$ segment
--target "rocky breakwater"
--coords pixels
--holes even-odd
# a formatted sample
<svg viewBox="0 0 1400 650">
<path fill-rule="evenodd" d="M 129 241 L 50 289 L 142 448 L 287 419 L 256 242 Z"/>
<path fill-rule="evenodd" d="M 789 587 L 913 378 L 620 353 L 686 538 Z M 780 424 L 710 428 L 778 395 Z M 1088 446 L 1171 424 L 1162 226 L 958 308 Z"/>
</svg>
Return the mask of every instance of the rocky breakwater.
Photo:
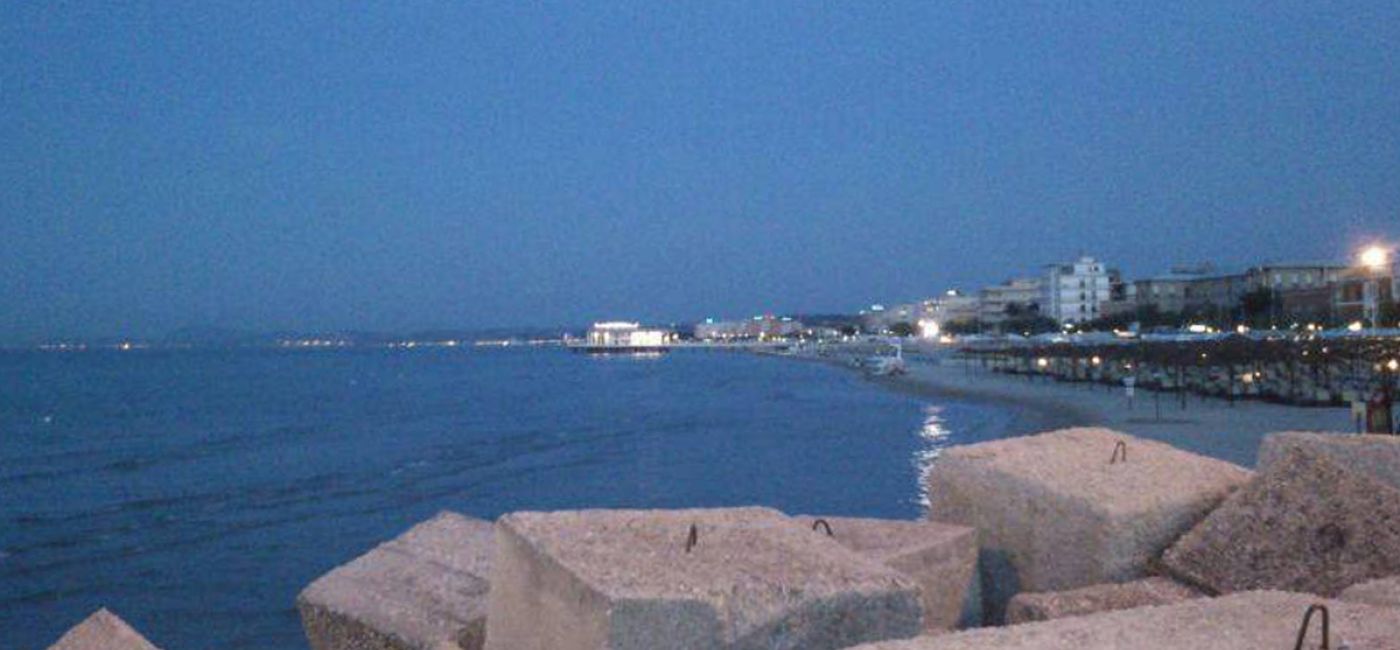
<svg viewBox="0 0 1400 650">
<path fill-rule="evenodd" d="M 1180 536 L 1200 521 L 1233 491 L 1248 482 L 1253 473 L 1238 466 L 1105 429 L 1077 428 L 947 449 L 936 462 L 929 479 L 930 519 L 976 528 L 980 539 L 982 580 L 986 588 L 985 608 L 992 623 L 1003 623 L 1008 600 L 1017 593 L 1066 590 L 1108 582 L 1122 582 L 1147 577 L 1152 562 Z"/>
</svg>

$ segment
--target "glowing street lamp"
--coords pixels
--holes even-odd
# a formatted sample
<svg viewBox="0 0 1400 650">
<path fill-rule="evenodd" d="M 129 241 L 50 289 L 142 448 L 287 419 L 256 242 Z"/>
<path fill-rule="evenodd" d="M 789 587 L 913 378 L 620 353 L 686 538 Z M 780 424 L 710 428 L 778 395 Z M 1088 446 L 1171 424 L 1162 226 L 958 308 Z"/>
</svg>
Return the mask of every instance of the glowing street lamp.
<svg viewBox="0 0 1400 650">
<path fill-rule="evenodd" d="M 1390 251 L 1384 247 L 1379 245 L 1372 245 L 1362 250 L 1358 258 L 1360 265 L 1374 271 L 1378 271 L 1383 269 L 1389 264 L 1390 256 Z"/>
<path fill-rule="evenodd" d="M 1378 327 L 1379 313 L 1379 284 L 1376 276 L 1390 264 L 1390 249 L 1382 245 L 1371 245 L 1362 250 L 1358 257 L 1359 264 L 1371 272 L 1365 279 L 1363 290 L 1364 309 L 1366 318 L 1370 321 L 1371 327 Z"/>
</svg>

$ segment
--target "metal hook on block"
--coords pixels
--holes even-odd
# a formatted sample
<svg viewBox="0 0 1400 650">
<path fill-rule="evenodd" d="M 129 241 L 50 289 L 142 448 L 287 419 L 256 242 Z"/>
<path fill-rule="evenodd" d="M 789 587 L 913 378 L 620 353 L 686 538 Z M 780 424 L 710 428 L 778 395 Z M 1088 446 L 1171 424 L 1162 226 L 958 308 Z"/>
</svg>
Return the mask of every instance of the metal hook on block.
<svg viewBox="0 0 1400 650">
<path fill-rule="evenodd" d="M 1128 455 L 1127 446 L 1125 441 L 1120 440 L 1116 442 L 1110 461 L 1110 464 L 1115 464 L 1120 459 L 1119 452 L 1121 449 L 1121 460 L 1126 463 L 1128 459 Z"/>
<path fill-rule="evenodd" d="M 1295 645 L 1295 650 L 1302 650 L 1308 633 L 1312 617 L 1315 612 L 1321 612 L 1321 645 L 1318 647 L 1322 650 L 1330 650 L 1330 629 L 1329 612 L 1326 606 L 1321 604 L 1313 604 L 1306 610 Z"/>
<path fill-rule="evenodd" d="M 812 525 L 812 530 L 816 531 L 819 526 L 825 529 L 826 535 L 835 537 L 830 524 L 825 519 L 817 518 Z"/>
<path fill-rule="evenodd" d="M 698 529 L 696 524 L 692 523 L 689 529 L 685 546 L 685 552 L 690 553 L 693 548 L 698 544 Z"/>
</svg>

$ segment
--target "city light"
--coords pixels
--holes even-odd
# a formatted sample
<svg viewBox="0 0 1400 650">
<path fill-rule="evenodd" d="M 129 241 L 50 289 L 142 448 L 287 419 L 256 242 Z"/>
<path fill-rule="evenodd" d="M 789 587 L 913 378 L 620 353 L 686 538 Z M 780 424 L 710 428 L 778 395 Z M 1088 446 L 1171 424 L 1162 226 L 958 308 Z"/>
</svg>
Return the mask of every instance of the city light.
<svg viewBox="0 0 1400 650">
<path fill-rule="evenodd" d="M 941 332 L 940 324 L 936 321 L 932 320 L 922 320 L 918 323 L 920 334 L 923 338 L 930 339 L 938 338 Z"/>
<path fill-rule="evenodd" d="M 1378 245 L 1373 245 L 1364 249 L 1359 256 L 1359 261 L 1361 265 L 1373 270 L 1381 270 L 1389 264 L 1390 253 L 1385 247 Z"/>
</svg>

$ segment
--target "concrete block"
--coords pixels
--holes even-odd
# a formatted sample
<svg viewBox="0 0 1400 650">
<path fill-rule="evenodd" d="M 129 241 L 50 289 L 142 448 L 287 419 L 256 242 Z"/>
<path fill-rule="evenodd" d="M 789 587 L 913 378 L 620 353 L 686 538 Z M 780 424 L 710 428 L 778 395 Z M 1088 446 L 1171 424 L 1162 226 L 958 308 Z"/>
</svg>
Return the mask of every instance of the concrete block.
<svg viewBox="0 0 1400 650">
<path fill-rule="evenodd" d="M 1353 585 L 1342 591 L 1338 596 L 1339 600 L 1391 607 L 1400 607 L 1400 574 Z"/>
<path fill-rule="evenodd" d="M 799 648 L 815 650 L 843 648 L 872 640 L 912 637 L 920 632 L 922 610 L 916 585 L 906 577 L 792 521 L 781 513 L 764 507 L 673 511 L 603 510 L 513 514 L 502 517 L 497 526 L 497 548 L 488 619 L 487 648 L 494 650 L 644 650 Z"/>
<path fill-rule="evenodd" d="M 1098 428 L 1079 428 L 946 449 L 935 463 L 929 476 L 930 519 L 975 527 L 978 531 L 985 606 L 989 621 L 1001 622 L 1010 597 L 1022 591 L 1055 591 L 1146 577 L 1148 564 L 1252 475 L 1250 471 L 1228 463 L 1179 450 L 1168 445 Z M 1124 443 L 1127 461 L 1111 462 L 1120 442 Z"/>
<path fill-rule="evenodd" d="M 478 650 L 483 646 L 490 570 L 495 541 L 492 523 L 445 511 L 312 582 L 298 597 L 297 604 L 312 650 Z"/>
<path fill-rule="evenodd" d="M 1400 436 L 1364 434 L 1292 431 L 1268 434 L 1260 445 L 1258 471 L 1263 472 L 1281 460 L 1289 450 L 1300 449 L 1325 456 L 1345 470 L 1362 474 L 1400 490 Z"/>
<path fill-rule="evenodd" d="M 981 624 L 981 598 L 977 562 L 978 549 L 975 530 L 969 527 L 935 522 L 836 517 L 821 517 L 828 527 L 821 527 L 813 516 L 796 517 L 803 526 L 823 534 L 829 531 L 834 540 L 852 550 L 904 574 L 918 585 L 924 612 L 924 632 L 931 633 L 976 626 Z"/>
<path fill-rule="evenodd" d="M 1008 605 L 1007 622 L 1011 624 L 1050 620 L 1139 607 L 1170 604 L 1205 596 L 1201 591 L 1166 578 L 1154 577 L 1123 583 L 1110 583 L 1057 592 L 1023 592 L 1013 597 Z"/>
<path fill-rule="evenodd" d="M 1326 455 L 1295 447 L 1235 494 L 1164 553 L 1163 565 L 1174 577 L 1217 594 L 1258 589 L 1277 589 L 1335 596 L 1346 587 L 1362 581 L 1400 573 L 1400 491 L 1359 473 L 1344 470 Z"/>
<path fill-rule="evenodd" d="M 108 609 L 103 608 L 98 610 L 69 630 L 56 642 L 48 650 L 160 650 Z"/>
<path fill-rule="evenodd" d="M 1171 605 L 1131 609 L 996 628 L 987 628 L 946 635 L 921 637 L 913 640 L 862 645 L 857 650 L 1180 650 L 1184 648 L 1210 648 L 1214 650 L 1254 650 L 1294 648 L 1305 612 L 1313 604 L 1324 604 L 1330 612 L 1330 647 L 1358 650 L 1395 650 L 1400 647 L 1400 609 L 1325 600 L 1310 595 L 1280 592 L 1247 592 L 1219 598 L 1202 598 Z M 1304 648 L 1320 648 L 1320 617 L 1314 616 Z"/>
</svg>

